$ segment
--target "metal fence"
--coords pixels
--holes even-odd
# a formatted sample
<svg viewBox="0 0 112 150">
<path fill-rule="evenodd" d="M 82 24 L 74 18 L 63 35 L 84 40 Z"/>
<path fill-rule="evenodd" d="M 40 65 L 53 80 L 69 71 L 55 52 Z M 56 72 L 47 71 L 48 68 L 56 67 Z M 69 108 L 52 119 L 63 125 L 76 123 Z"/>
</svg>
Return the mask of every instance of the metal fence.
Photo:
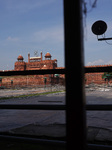
<svg viewBox="0 0 112 150">
<path fill-rule="evenodd" d="M 67 148 L 70 149 L 76 149 L 74 148 L 81 149 L 79 150 L 85 149 L 86 142 L 85 133 L 86 135 L 85 116 L 84 112 L 85 113 L 84 109 L 85 105 L 84 103 L 83 84 L 83 75 L 84 77 L 83 70 L 84 72 L 83 63 L 83 50 L 82 19 L 82 8 L 81 10 L 82 0 L 78 1 L 70 0 L 72 1 L 64 0 L 64 20 L 65 42 L 65 62 L 66 70 L 64 69 L 44 70 L 24 71 L 20 71 L 0 72 L 0 76 L 21 75 L 25 75 L 46 74 L 66 74 L 66 106 L 55 106 L 49 105 L 49 109 L 57 110 L 61 109 L 62 110 L 66 109 L 67 127 Z M 22 142 L 34 143 L 39 144 L 37 143 L 46 144 L 64 146 L 66 145 L 66 141 L 61 141 L 41 139 L 17 137 L 14 136 L 0 135 L 0 140 L 4 140 Z M 15 105 L 0 105 L 0 109 L 48 109 L 47 106 L 41 106 Z M 85 68 L 85 73 L 96 72 L 112 72 L 112 67 L 101 67 L 93 68 L 89 67 L 91 68 Z M 93 110 L 112 110 L 112 106 L 98 105 L 99 106 L 93 105 L 88 105 L 87 104 L 86 109 L 90 111 Z M 112 149 L 112 146 L 97 145 L 93 144 L 89 144 L 86 148 L 90 150 L 103 150 Z M 73 87 L 73 83 L 75 85 L 76 81 L 77 79 L 77 91 L 75 94 L 77 100 L 73 100 L 74 91 Z M 76 55 L 78 57 L 74 57 L 73 53 L 76 51 L 71 52 L 71 50 L 75 50 L 76 48 L 78 49 Z M 76 69 L 76 74 L 70 73 Z M 76 121 L 75 123 L 74 118 L 75 116 Z M 73 58 L 78 58 L 76 59 Z M 75 78 L 76 80 L 73 79 Z"/>
<path fill-rule="evenodd" d="M 86 105 L 86 110 L 89 111 L 112 111 L 112 104 L 93 104 L 89 105 L 90 104 Z M 92 68 L 94 67 L 85 68 L 85 73 L 94 73 L 99 72 L 97 73 L 102 72 L 104 72 L 102 73 L 107 72 L 112 72 L 112 67 L 110 66 L 106 67 L 96 67 Z M 88 144 L 88 149 L 91 150 L 97 150 L 95 149 L 100 150 L 108 150 L 112 149 L 112 146 L 108 145 L 104 145 L 92 144 Z"/>
<path fill-rule="evenodd" d="M 0 135 L 0 140 L 4 140 L 20 142 L 26 142 L 38 144 L 44 144 L 42 143 L 49 145 L 57 145 L 65 147 L 66 145 L 66 141 L 49 140 L 43 139 L 31 138 L 25 137 L 21 137 L 5 135 L 1 134 L 3 135 Z M 29 110 L 66 110 L 66 105 L 33 105 L 29 104 L 25 105 L 26 104 L 21 105 L 9 104 L 0 104 L 0 109 L 10 109 Z M 86 110 L 89 111 L 112 111 L 112 105 L 106 104 L 108 105 L 103 105 L 101 104 L 97 105 L 91 104 L 93 105 L 86 105 Z M 98 145 L 88 144 L 88 149 L 96 149 L 96 146 L 99 149 L 111 149 L 112 147 L 110 146 L 104 146 Z M 95 68 L 95 72 L 112 72 L 112 67 L 108 67 L 104 68 L 100 67 L 102 68 Z M 46 74 L 51 73 L 55 70 L 43 70 L 39 71 L 30 71 L 30 74 L 35 74 L 39 73 Z M 24 74 L 24 72 L 22 71 L 18 72 L 0 72 L 1 75 L 2 73 L 2 76 L 9 75 Z M 85 73 L 94 72 L 94 68 L 85 68 Z M 66 71 L 65 69 L 59 70 L 61 69 L 57 70 L 57 73 L 64 74 L 66 73 Z"/>
<path fill-rule="evenodd" d="M 65 141 L 51 140 L 44 139 L 32 138 L 16 136 L 7 135 L 3 134 L 0 134 L 0 138 L 1 142 L 3 140 L 8 141 L 6 140 L 10 141 L 21 142 L 26 143 L 24 142 L 37 144 L 52 145 L 56 145 L 65 147 L 66 143 Z M 33 105 L 29 104 L 25 105 L 26 104 L 21 105 L 9 104 L 0 104 L 0 109 L 10 109 L 14 110 L 12 109 L 27 110 L 66 110 L 66 106 L 64 105 Z M 50 70 L 40 70 L 36 71 L 38 70 L 29 71 L 25 72 L 26 71 L 14 71 L 4 72 L 0 72 L 0 77 L 1 75 L 3 76 L 20 75 L 24 75 L 28 74 L 32 75 L 37 74 L 53 74 L 55 72 L 61 74 L 65 74 L 65 69 L 53 70 L 54 69 Z"/>
</svg>

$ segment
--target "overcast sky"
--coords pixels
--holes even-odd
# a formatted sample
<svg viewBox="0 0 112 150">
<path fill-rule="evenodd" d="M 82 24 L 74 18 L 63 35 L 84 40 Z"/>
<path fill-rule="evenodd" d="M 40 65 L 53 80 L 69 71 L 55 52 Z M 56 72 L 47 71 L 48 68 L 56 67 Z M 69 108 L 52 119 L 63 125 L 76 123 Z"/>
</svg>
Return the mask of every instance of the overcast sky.
<svg viewBox="0 0 112 150">
<path fill-rule="evenodd" d="M 44 57 L 47 52 L 50 52 L 52 56 L 52 59 L 57 59 L 58 61 L 58 66 L 64 66 L 64 51 L 63 22 L 63 1 L 61 0 L 0 0 L 0 53 L 0 70 L 5 70 L 14 69 L 14 64 L 17 59 L 18 55 L 20 55 L 20 54 L 24 57 L 24 61 L 28 61 L 28 51 L 33 57 L 34 55 L 34 51 L 38 51 L 39 54 L 42 50 Z"/>
<path fill-rule="evenodd" d="M 106 33 L 105 31 L 105 36 L 108 37 L 112 37 L 112 0 L 97 0 L 96 3 L 96 7 L 92 9 L 90 5 L 96 0 L 85 0 L 87 3 L 87 7 L 88 11 L 86 19 L 84 21 L 85 25 L 84 29 L 85 33 L 85 40 L 84 38 L 85 46 L 85 65 L 97 65 L 112 64 L 112 40 L 106 41 L 110 44 L 108 44 L 104 41 L 99 41 L 97 40 L 97 36 L 92 33 L 91 31 L 91 27 L 93 23 L 99 20 L 101 20 L 105 21 L 108 27 Z M 102 36 L 99 36 L 99 38 L 102 38 Z"/>
</svg>

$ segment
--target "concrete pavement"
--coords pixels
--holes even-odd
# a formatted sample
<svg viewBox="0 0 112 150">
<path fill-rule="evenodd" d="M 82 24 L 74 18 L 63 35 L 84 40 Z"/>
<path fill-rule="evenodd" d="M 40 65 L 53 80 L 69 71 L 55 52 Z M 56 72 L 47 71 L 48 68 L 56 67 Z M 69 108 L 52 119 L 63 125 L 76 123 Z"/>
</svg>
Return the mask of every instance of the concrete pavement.
<svg viewBox="0 0 112 150">
<path fill-rule="evenodd" d="M 30 124 L 35 124 L 35 123 L 43 125 L 50 124 L 55 124 L 53 123 L 61 124 L 65 124 L 65 111 L 56 111 L 38 110 L 8 110 L 2 109 L 4 110 L 0 110 L 0 131 L 7 131 L 16 128 L 24 126 Z M 0 104 L 47 104 L 51 104 L 51 101 L 53 105 L 57 104 L 61 105 L 65 104 L 65 93 L 63 92 L 61 93 L 56 93 L 43 96 L 36 96 L 24 98 L 20 98 L 6 99 L 0 100 Z"/>
<path fill-rule="evenodd" d="M 90 142 L 94 143 L 95 141 L 97 142 L 101 142 L 103 144 L 111 143 L 112 141 L 112 111 L 87 111 L 87 138 L 88 142 Z M 99 88 L 99 89 L 92 91 L 90 91 L 86 92 L 86 103 L 89 104 L 112 104 L 112 90 L 110 87 L 109 89 Z"/>
<path fill-rule="evenodd" d="M 66 130 L 65 123 L 66 125 L 65 115 L 65 111 L 53 111 L 33 110 L 34 111 L 28 110 L 0 110 L 0 132 L 8 131 L 15 134 L 16 133 L 30 134 L 41 135 L 46 135 L 46 134 L 50 136 L 51 134 L 55 136 L 60 136 L 62 137 L 66 135 Z M 88 141 L 95 141 L 93 140 L 102 141 L 112 141 L 112 112 L 110 111 L 87 111 L 87 124 L 88 128 L 87 129 L 88 137 Z M 2 104 L 51 104 L 51 101 L 53 105 L 58 104 L 65 104 L 65 94 L 63 91 L 62 93 L 58 93 L 41 96 L 37 96 L 24 98 L 16 98 L 5 100 L 0 100 L 1 105 Z M 86 100 L 87 104 L 112 104 L 112 92 L 110 91 L 94 91 L 90 92 L 86 92 Z M 57 135 L 57 130 L 60 134 L 61 135 Z M 51 132 L 49 133 L 49 135 L 47 131 Z M 74 100 L 76 99 L 74 96 Z M 50 129 L 51 126 L 51 131 Z"/>
<path fill-rule="evenodd" d="M 87 111 L 87 125 L 90 126 L 104 128 L 108 129 L 112 128 L 112 111 Z M 89 104 L 112 104 L 112 91 L 93 91 L 91 92 L 87 92 L 86 95 L 86 103 Z"/>
<path fill-rule="evenodd" d="M 66 136 L 66 125 L 64 124 L 54 124 L 44 125 L 34 124 L 31 124 L 27 125 L 23 127 L 18 128 L 10 130 L 9 133 L 13 134 L 26 135 L 40 136 L 51 137 L 56 137 L 60 138 L 58 137 L 65 138 Z M 87 140 L 88 142 L 92 142 L 92 143 L 97 141 L 98 142 L 103 142 L 103 144 L 112 142 L 112 130 L 110 129 L 94 127 L 89 126 L 87 129 Z"/>
</svg>

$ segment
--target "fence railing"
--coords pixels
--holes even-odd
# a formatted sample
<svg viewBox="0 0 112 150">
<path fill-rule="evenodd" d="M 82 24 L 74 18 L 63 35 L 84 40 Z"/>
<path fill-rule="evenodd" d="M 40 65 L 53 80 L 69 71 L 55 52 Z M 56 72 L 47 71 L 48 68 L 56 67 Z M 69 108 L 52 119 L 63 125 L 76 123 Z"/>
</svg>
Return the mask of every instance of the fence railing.
<svg viewBox="0 0 112 150">
<path fill-rule="evenodd" d="M 4 140 L 7 141 L 5 140 L 11 141 L 32 143 L 39 144 L 53 145 L 64 146 L 66 145 L 66 142 L 65 141 L 53 140 L 42 139 L 34 138 L 15 136 L 4 135 L 2 134 L 4 133 L 0 134 L 0 140 Z M 11 109 L 28 110 L 65 110 L 66 108 L 66 106 L 64 105 L 38 105 L 26 104 L 28 105 L 22 104 L 20 105 L 16 104 L 18 105 L 12 104 L 0 104 L 0 109 Z M 65 69 L 51 69 L 47 70 L 39 70 L 23 71 L 2 71 L 0 72 L 0 76 L 4 76 L 25 75 L 31 75 L 42 74 L 40 75 L 45 74 L 65 74 Z"/>
<path fill-rule="evenodd" d="M 112 104 L 90 104 L 86 105 L 86 110 L 89 111 L 112 111 Z M 99 72 L 97 73 L 102 72 L 112 72 L 112 66 L 109 66 L 105 67 L 86 67 L 85 69 L 85 73 L 94 73 Z M 112 148 L 112 146 L 110 145 L 104 145 L 92 144 L 88 144 L 88 147 L 86 147 L 90 150 L 97 150 L 95 149 L 100 150 L 111 150 Z"/>
<path fill-rule="evenodd" d="M 112 72 L 112 66 L 108 66 L 106 67 L 85 67 L 85 73 L 89 73 L 102 72 Z"/>
<path fill-rule="evenodd" d="M 42 143 L 49 145 L 57 145 L 65 147 L 66 145 L 66 141 L 52 140 L 42 139 L 26 137 L 14 136 L 10 135 L 12 136 L 1 134 L 0 135 L 0 140 L 4 140 L 20 142 L 27 142 L 37 144 L 44 144 Z M 66 112 L 66 105 L 41 105 L 23 104 L 4 104 L 0 104 L 0 109 L 11 109 L 28 110 L 65 110 Z M 4 76 L 19 75 L 25 75 L 44 74 L 52 74 L 56 73 L 60 74 L 64 74 L 66 73 L 66 69 L 55 69 L 51 70 L 42 70 L 24 71 L 14 71 L 0 72 L 0 76 Z M 108 104 L 104 105 L 100 104 L 96 105 L 97 104 L 93 104 L 91 105 L 86 105 L 86 110 L 89 111 L 112 111 L 112 104 Z M 108 67 L 107 67 L 85 68 L 85 73 L 96 72 L 112 72 L 112 67 L 110 66 Z M 92 150 L 97 148 L 98 149 L 112 149 L 112 146 L 108 146 L 88 144 L 88 149 L 92 149 Z"/>
<path fill-rule="evenodd" d="M 44 69 L 40 70 L 32 70 L 18 71 L 12 71 L 14 70 L 10 71 L 0 71 L 0 76 L 9 76 L 14 75 L 12 76 L 17 75 L 37 75 L 35 74 L 39 75 L 50 74 L 65 74 L 66 73 L 66 69 L 49 69 L 45 70 L 47 69 Z"/>
<path fill-rule="evenodd" d="M 32 104 L 15 104 L 17 105 L 13 104 L 0 104 L 0 109 L 13 109 L 28 110 L 66 110 L 66 105 L 38 105 L 34 104 L 36 105 Z"/>
</svg>

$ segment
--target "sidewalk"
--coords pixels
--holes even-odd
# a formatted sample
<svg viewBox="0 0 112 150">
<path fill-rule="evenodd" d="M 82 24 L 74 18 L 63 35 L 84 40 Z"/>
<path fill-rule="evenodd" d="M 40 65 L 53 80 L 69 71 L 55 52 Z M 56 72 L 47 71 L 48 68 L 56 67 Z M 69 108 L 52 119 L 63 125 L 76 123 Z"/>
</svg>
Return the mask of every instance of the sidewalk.
<svg viewBox="0 0 112 150">
<path fill-rule="evenodd" d="M 23 127 L 18 128 L 10 130 L 9 133 L 13 134 L 26 135 L 44 137 L 44 136 L 50 138 L 48 137 L 53 138 L 64 138 L 65 140 L 66 134 L 66 125 L 64 124 L 54 124 L 44 125 L 34 124 L 30 124 L 28 125 L 27 125 Z M 108 142 L 112 142 L 112 129 L 108 129 L 96 127 L 89 126 L 87 129 L 87 140 L 89 143 L 98 142 L 102 142 L 104 145 L 107 141 L 108 144 Z"/>
<path fill-rule="evenodd" d="M 89 142 L 93 142 L 95 141 L 100 142 L 112 142 L 112 129 L 101 128 L 97 127 L 93 127 L 91 126 L 92 127 L 88 127 L 87 132 L 87 141 Z"/>
<path fill-rule="evenodd" d="M 27 125 L 23 127 L 18 128 L 10 130 L 9 133 L 14 134 L 23 135 L 27 135 L 25 136 L 29 135 L 32 136 L 45 137 L 50 138 L 48 137 L 55 138 L 65 138 L 66 136 L 66 125 L 64 124 L 43 124 L 45 125 L 39 124 L 30 124 L 28 125 Z"/>
</svg>

